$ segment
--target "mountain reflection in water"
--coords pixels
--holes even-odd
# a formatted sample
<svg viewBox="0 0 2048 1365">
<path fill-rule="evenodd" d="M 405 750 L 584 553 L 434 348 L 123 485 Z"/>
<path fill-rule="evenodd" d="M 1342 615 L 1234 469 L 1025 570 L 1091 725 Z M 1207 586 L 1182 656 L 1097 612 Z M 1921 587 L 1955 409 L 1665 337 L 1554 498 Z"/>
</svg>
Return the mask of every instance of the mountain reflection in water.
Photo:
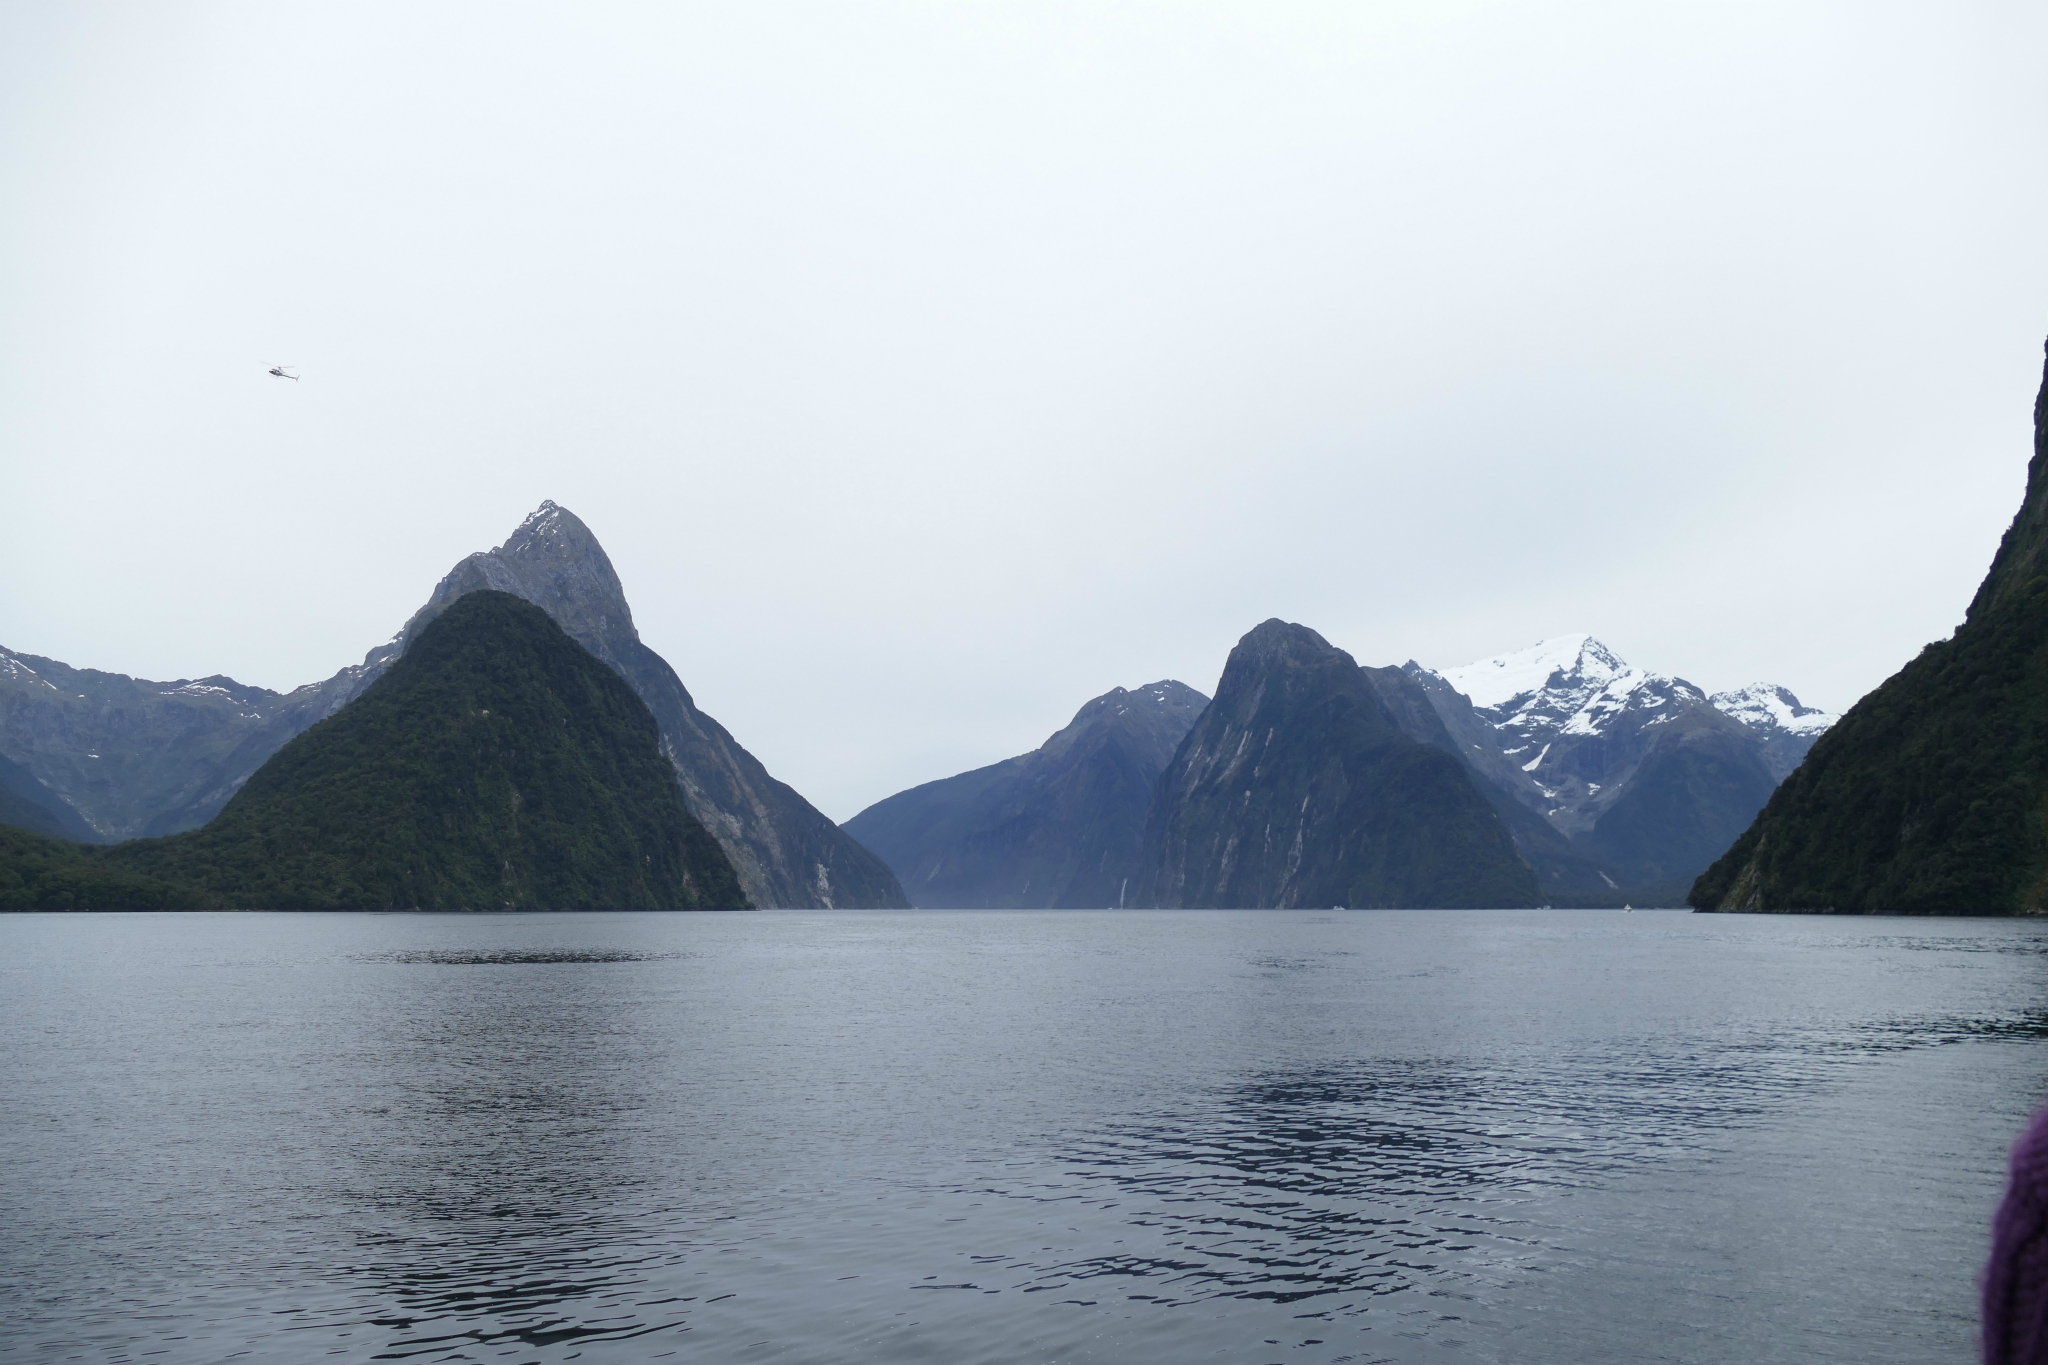
<svg viewBox="0 0 2048 1365">
<path fill-rule="evenodd" d="M 13 1150 L 0 1204 L 1 1355 L 53 1360 L 782 1361 L 1970 1361 L 1972 1283 L 2008 1140 L 2048 1082 L 2048 926 L 2013 921 L 1795 920 L 1600 913 L 986 913 L 715 916 L 25 916 L 0 919 L 8 999 L 0 1099 Z"/>
</svg>

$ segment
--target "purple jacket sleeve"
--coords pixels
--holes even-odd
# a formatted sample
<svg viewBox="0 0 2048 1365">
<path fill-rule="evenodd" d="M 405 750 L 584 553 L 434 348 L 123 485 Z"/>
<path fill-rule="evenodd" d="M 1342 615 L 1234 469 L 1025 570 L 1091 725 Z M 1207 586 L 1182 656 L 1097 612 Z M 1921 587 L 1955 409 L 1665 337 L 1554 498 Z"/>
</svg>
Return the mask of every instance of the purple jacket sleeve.
<svg viewBox="0 0 2048 1365">
<path fill-rule="evenodd" d="M 1982 1305 L 1983 1357 L 1986 1365 L 2048 1365 L 2048 1108 L 2036 1116 L 2012 1150 L 2009 1187 L 1994 1220 L 1992 1252 L 1984 1276 Z"/>
</svg>

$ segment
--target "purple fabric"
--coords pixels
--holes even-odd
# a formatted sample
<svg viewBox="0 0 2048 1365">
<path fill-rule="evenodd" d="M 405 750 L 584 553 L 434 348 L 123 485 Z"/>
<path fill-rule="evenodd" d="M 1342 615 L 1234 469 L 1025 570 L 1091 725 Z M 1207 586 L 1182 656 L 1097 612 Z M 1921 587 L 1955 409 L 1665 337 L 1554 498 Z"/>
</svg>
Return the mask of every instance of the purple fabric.
<svg viewBox="0 0 2048 1365">
<path fill-rule="evenodd" d="M 2048 1108 L 2036 1116 L 2012 1150 L 2008 1190 L 1994 1220 L 1992 1252 L 1985 1273 L 1982 1304 L 1983 1356 L 1986 1365 L 2048 1365 Z"/>
</svg>

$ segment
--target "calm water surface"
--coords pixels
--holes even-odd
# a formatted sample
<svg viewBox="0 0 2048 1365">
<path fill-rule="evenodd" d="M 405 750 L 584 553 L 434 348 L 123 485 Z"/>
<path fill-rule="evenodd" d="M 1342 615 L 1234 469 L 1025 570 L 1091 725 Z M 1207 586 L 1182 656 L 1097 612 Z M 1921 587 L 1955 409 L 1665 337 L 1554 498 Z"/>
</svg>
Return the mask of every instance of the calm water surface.
<svg viewBox="0 0 2048 1365">
<path fill-rule="evenodd" d="M 1592 912 L 781 913 L 753 914 L 0 916 L 0 1357 L 56 1361 L 975 1362 L 1968 1362 L 1974 1284 L 2007 1144 L 2048 1085 L 2048 924 Z"/>
</svg>

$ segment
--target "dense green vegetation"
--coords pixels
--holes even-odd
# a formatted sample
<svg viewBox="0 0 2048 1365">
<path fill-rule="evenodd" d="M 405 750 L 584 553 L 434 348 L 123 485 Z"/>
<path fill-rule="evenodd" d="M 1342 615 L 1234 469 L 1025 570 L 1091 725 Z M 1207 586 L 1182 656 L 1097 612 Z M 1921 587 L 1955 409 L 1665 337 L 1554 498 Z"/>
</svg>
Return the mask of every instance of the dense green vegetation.
<svg viewBox="0 0 2048 1365">
<path fill-rule="evenodd" d="M 212 901 L 197 888 L 172 883 L 125 868 L 107 866 L 92 855 L 96 850 L 0 824 L 0 911 L 71 910 L 145 910 L 206 908 Z"/>
<path fill-rule="evenodd" d="M 2048 805 L 2048 579 L 2037 579 L 1947 641 L 1936 643 L 1842 717 L 1773 796 L 1755 822 L 1695 884 L 1690 900 L 1701 908 L 1977 914 L 2039 909 L 2048 898 Z"/>
<path fill-rule="evenodd" d="M 82 853 L 78 864 L 100 874 L 180 887 L 209 905 L 280 909 L 719 908 L 745 905 L 729 860 L 685 806 L 650 713 L 620 677 L 565 635 L 545 612 L 509 594 L 482 590 L 463 596 L 419 633 L 400 660 L 362 695 L 276 752 L 208 825 L 197 831 Z M 79 908 L 101 908 L 110 886 L 81 884 Z M 51 864 L 37 886 L 74 875 L 67 865 Z"/>
<path fill-rule="evenodd" d="M 2048 909 L 2048 377 L 2044 377 L 2027 496 L 1963 624 L 1947 641 L 1937 642 L 1853 708 L 1822 738 L 1729 851 L 1697 880 L 1689 900 L 1702 909 L 1970 914 L 2036 912 Z"/>
</svg>

